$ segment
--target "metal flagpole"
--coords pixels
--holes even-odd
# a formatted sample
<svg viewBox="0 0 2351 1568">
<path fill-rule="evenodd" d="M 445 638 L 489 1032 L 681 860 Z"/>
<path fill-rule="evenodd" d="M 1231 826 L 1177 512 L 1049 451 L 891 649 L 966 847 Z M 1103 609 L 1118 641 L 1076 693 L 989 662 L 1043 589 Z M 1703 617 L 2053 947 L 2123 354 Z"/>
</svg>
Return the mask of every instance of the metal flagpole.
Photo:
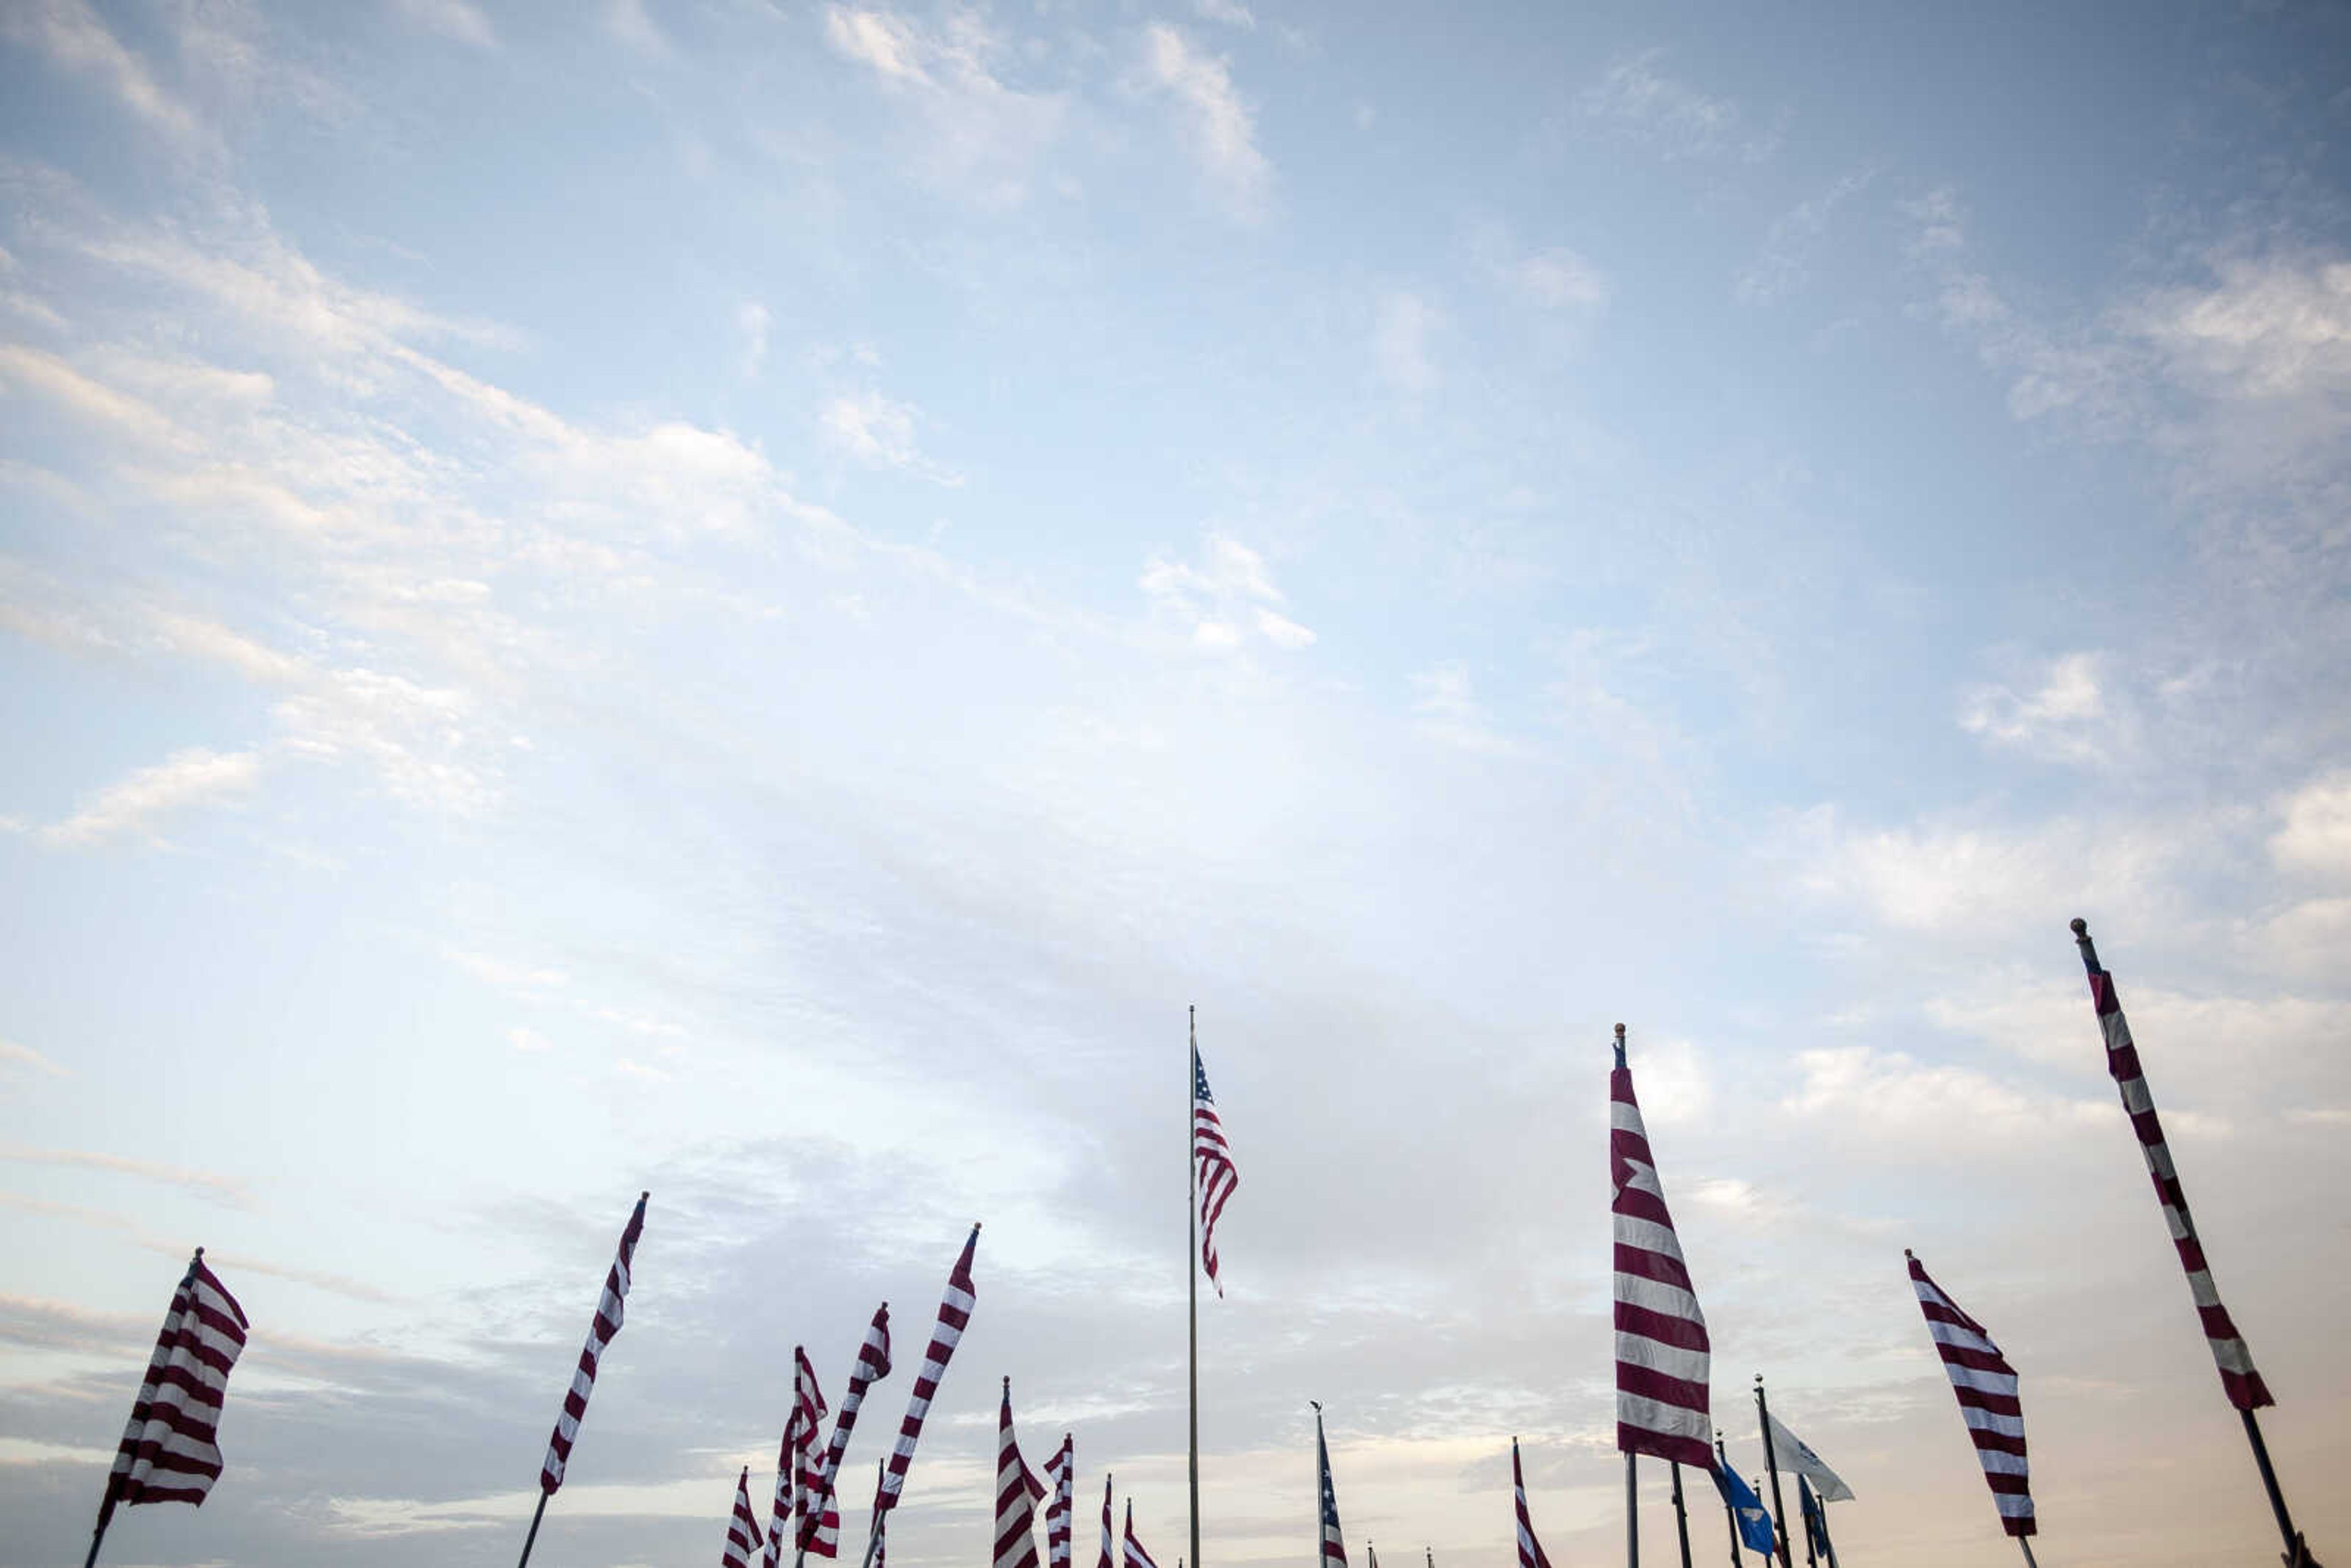
<svg viewBox="0 0 2351 1568">
<path fill-rule="evenodd" d="M 1768 1473 L 1771 1486 L 1778 1551 L 1782 1568 L 1792 1568 L 1792 1556 L 1771 1436 L 1762 1375 L 1755 1375 L 1755 1390 L 1762 1440 L 1766 1450 Z"/>
<path fill-rule="evenodd" d="M 1675 1510 L 1682 1568 L 1692 1568 L 1680 1468 L 1678 1462 L 1671 1462 L 1670 1467 L 1673 1501 Z"/>
<path fill-rule="evenodd" d="M 518 1563 L 518 1568 L 527 1567 L 546 1508 L 552 1494 L 543 1489 L 534 1512 Z"/>
<path fill-rule="evenodd" d="M 1636 1500 L 1636 1455 L 1628 1451 L 1625 1455 L 1626 1536 L 1628 1568 L 1639 1568 L 1638 1524 Z"/>
<path fill-rule="evenodd" d="M 1741 1560 L 1740 1548 L 1741 1543 L 1737 1517 L 1731 1502 L 1729 1489 L 1723 1488 L 1723 1501 L 1729 1535 L 1730 1558 L 1734 1568 L 1740 1568 Z M 1725 1470 L 1729 1469 L 1720 1432 L 1718 1428 L 1714 1436 L 1719 1461 Z"/>
<path fill-rule="evenodd" d="M 1799 1488 L 1800 1493 L 1800 1513 L 1803 1514 L 1805 1528 L 1808 1568 L 1818 1568 L 1818 1560 L 1813 1542 L 1813 1513 L 1802 1505 L 1809 1483 L 1800 1475 Z M 1815 1507 L 1819 1506 L 1815 1494 Z"/>
<path fill-rule="evenodd" d="M 2018 1536 L 2016 1538 L 2023 1553 L 2028 1568 L 2037 1568 L 2037 1564 L 2031 1548 L 2029 1536 Z"/>
<path fill-rule="evenodd" d="M 1196 1005 L 1187 1005 L 1189 1051 L 1187 1062 L 1186 1147 L 1187 1170 L 1187 1359 L 1189 1396 L 1187 1463 L 1191 1561 L 1196 1568 L 1200 1562 L 1196 1300 L 1197 1249 L 1196 1161 L 1194 1156 L 1194 1121 L 1199 1068 L 1196 1048 Z"/>
</svg>

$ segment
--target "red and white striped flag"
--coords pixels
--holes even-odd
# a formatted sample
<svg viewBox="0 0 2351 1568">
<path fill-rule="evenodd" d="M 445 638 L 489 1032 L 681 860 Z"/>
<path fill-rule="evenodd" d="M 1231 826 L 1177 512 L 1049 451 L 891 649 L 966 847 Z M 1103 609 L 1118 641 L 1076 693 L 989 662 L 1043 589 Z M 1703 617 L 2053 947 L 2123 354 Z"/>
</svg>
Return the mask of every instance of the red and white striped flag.
<svg viewBox="0 0 2351 1568">
<path fill-rule="evenodd" d="M 915 1379 L 897 1440 L 874 1502 L 876 1519 L 896 1506 L 932 1401 L 967 1322 L 977 1297 L 971 1270 L 980 1228 L 976 1222 L 950 1274 L 922 1367 Z"/>
<path fill-rule="evenodd" d="M 886 1559 L 886 1515 L 876 1520 L 871 1568 L 885 1568 Z M 877 1491 L 886 1469 L 886 1460 L 877 1459 Z"/>
<path fill-rule="evenodd" d="M 1195 1042 L 1191 1052 L 1194 1082 L 1193 1128 L 1194 1188 L 1201 1222 L 1200 1236 L 1202 1264 L 1220 1297 L 1222 1293 L 1214 1227 L 1238 1185 L 1238 1176 Z"/>
<path fill-rule="evenodd" d="M 176 1500 L 200 1506 L 222 1471 L 223 1458 L 215 1439 L 229 1375 L 246 1341 L 248 1322 L 238 1303 L 204 1263 L 199 1248 L 174 1293 L 120 1442 L 98 1518 L 97 1530 L 102 1534 L 116 1507 Z"/>
<path fill-rule="evenodd" d="M 1929 1331 L 1951 1384 L 2007 1534 L 2031 1536 L 2036 1530 L 2016 1372 L 1983 1328 L 1935 1284 L 1914 1254 L 1906 1249 L 1909 1274 Z"/>
<path fill-rule="evenodd" d="M 762 1539 L 752 1508 L 747 1488 L 747 1466 L 740 1475 L 726 1549 L 722 1556 L 722 1568 L 747 1568 L 752 1555 L 761 1548 Z"/>
<path fill-rule="evenodd" d="M 1315 1410 L 1321 1519 L 1321 1562 L 1323 1568 L 1346 1568 L 1346 1556 L 1322 1422 L 1322 1408 L 1318 1402 L 1310 1401 Z"/>
<path fill-rule="evenodd" d="M 1521 1469 L 1518 1440 L 1512 1439 L 1512 1468 L 1515 1501 L 1519 1568 L 1550 1568 L 1547 1557 L 1532 1529 L 1529 1506 Z"/>
<path fill-rule="evenodd" d="M 1144 1549 L 1134 1533 L 1131 1499 L 1126 1505 L 1123 1544 L 1123 1568 L 1156 1568 L 1156 1564 Z"/>
<path fill-rule="evenodd" d="M 1052 1494 L 1046 1513 L 1048 1568 L 1070 1568 L 1071 1558 L 1073 1496 L 1073 1434 L 1065 1433 L 1063 1443 L 1047 1463 L 1046 1475 Z"/>
<path fill-rule="evenodd" d="M 995 1522 L 994 1568 L 1038 1568 L 1039 1560 L 1034 1539 L 1034 1503 L 1045 1495 L 1045 1488 L 1028 1468 L 1018 1448 L 1009 1401 L 1009 1376 L 1004 1377 L 999 1416 L 999 1443 Z"/>
<path fill-rule="evenodd" d="M 1114 1549 L 1113 1493 L 1113 1477 L 1106 1472 L 1104 1492 L 1102 1511 L 1100 1549 L 1097 1568 L 1114 1568 Z"/>
<path fill-rule="evenodd" d="M 828 1409 L 804 1347 L 794 1346 L 795 1380 L 793 1410 L 788 1420 L 779 1452 L 776 1488 L 763 1561 L 766 1568 L 777 1568 L 796 1508 L 805 1516 L 816 1509 L 820 1476 L 815 1455 L 821 1421 Z"/>
<path fill-rule="evenodd" d="M 630 1286 L 633 1253 L 643 1231 L 648 1193 L 642 1192 L 622 1235 L 572 1380 L 550 1438 L 540 1481 L 543 1493 L 553 1494 L 563 1482 L 566 1467 L 598 1373 L 601 1354 L 622 1324 L 625 1301 Z"/>
<path fill-rule="evenodd" d="M 2209 1345 L 2231 1404 L 2244 1412 L 2274 1403 L 2228 1312 L 2219 1297 L 2141 1067 L 2138 1056 L 2110 973 L 2101 967 L 2084 920 L 2071 922 L 2087 973 L 2095 1009 L 2104 1039 L 2108 1066 L 2135 1131 L 2175 1246 L 2189 1281 Z"/>
<path fill-rule="evenodd" d="M 1618 1025 L 1611 1081 L 1611 1173 L 1613 1190 L 1615 1351 L 1617 1379 L 1617 1448 L 1627 1454 L 1646 1454 L 1711 1471 L 1708 1335 L 1664 1196 L 1625 1059 L 1625 1027 Z"/>
<path fill-rule="evenodd" d="M 887 1376 L 891 1370 L 888 1306 L 885 1301 L 877 1310 L 853 1366 L 819 1476 L 817 1500 L 803 1501 L 798 1540 L 800 1550 L 831 1559 L 837 1554 L 841 1523 L 836 1490 L 839 1470 L 866 1390 L 872 1383 Z"/>
</svg>

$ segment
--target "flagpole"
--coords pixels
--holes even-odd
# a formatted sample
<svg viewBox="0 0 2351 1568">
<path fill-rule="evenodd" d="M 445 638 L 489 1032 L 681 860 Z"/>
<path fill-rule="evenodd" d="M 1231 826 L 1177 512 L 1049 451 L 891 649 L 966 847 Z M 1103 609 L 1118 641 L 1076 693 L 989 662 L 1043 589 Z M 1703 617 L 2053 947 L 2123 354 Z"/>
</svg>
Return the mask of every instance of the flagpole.
<svg viewBox="0 0 2351 1568">
<path fill-rule="evenodd" d="M 1682 1568 L 1692 1568 L 1680 1466 L 1677 1461 L 1670 1463 L 1672 1496 L 1675 1511 Z"/>
<path fill-rule="evenodd" d="M 1825 1552 L 1828 1568 L 1839 1568 L 1833 1539 L 1828 1527 L 1825 1500 L 1820 1500 L 1817 1510 L 1823 1547 Z M 2030 1555 L 2028 1546 L 2028 1560 Z"/>
<path fill-rule="evenodd" d="M 1808 1568 L 1818 1568 L 1818 1560 L 1813 1542 L 1813 1513 L 1802 1507 L 1802 1500 L 1808 1487 L 1808 1481 L 1800 1473 L 1800 1512 L 1803 1512 L 1806 1531 L 1807 1561 Z M 1817 1494 L 1813 1494 L 1815 1509 L 1820 1509 L 1824 1520 L 1824 1505 L 1818 1504 Z"/>
<path fill-rule="evenodd" d="M 1629 1451 L 1625 1455 L 1626 1537 L 1628 1568 L 1639 1568 L 1638 1524 L 1636 1500 L 1636 1455 Z"/>
<path fill-rule="evenodd" d="M 1186 1109 L 1187 1224 L 1186 1264 L 1187 1290 L 1188 1447 L 1187 1462 L 1190 1558 L 1195 1568 L 1200 1563 L 1196 1298 L 1197 1247 L 1196 1161 L 1194 1156 L 1195 1118 L 1199 1068 L 1196 1049 L 1196 1005 L 1187 1005 L 1187 1032 L 1189 1040 L 1186 1103 Z"/>
<path fill-rule="evenodd" d="M 543 1489 L 533 1515 L 518 1563 L 518 1568 L 527 1568 L 546 1508 L 552 1494 Z"/>
<path fill-rule="evenodd" d="M 1792 1568 L 1792 1557 L 1768 1412 L 1768 1406 L 1761 1374 L 1755 1375 L 1755 1392 L 1771 1492 L 1776 1538 L 1782 1568 Z"/>
<path fill-rule="evenodd" d="M 2029 1537 L 2020 1535 L 2016 1538 L 2022 1552 L 2028 1568 L 2037 1568 L 2037 1564 L 2031 1548 Z"/>
<path fill-rule="evenodd" d="M 1734 1568 L 1741 1568 L 1740 1540 L 1736 1514 L 1731 1502 L 1729 1489 L 1723 1488 L 1723 1502 L 1729 1536 L 1730 1559 Z M 1715 1437 L 1718 1458 L 1723 1469 L 1728 1469 L 1727 1456 L 1724 1452 L 1722 1437 L 1719 1429 L 1716 1429 Z"/>
</svg>

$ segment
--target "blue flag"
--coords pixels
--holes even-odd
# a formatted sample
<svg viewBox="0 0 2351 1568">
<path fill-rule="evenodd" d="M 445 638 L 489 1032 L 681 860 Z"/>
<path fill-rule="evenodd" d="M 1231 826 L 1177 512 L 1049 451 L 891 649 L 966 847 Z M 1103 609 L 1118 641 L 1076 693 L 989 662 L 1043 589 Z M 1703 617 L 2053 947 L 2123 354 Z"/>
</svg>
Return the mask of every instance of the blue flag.
<svg viewBox="0 0 2351 1568">
<path fill-rule="evenodd" d="M 1771 1517 L 1753 1490 L 1725 1461 L 1717 1465 L 1713 1473 L 1719 1489 L 1737 1521 L 1740 1538 L 1746 1547 L 1770 1556 L 1776 1552 L 1776 1539 Z"/>
<path fill-rule="evenodd" d="M 1815 1559 L 1825 1559 L 1828 1554 L 1824 1506 L 1803 1478 L 1799 1476 L 1800 1500 L 1806 1531 L 1808 1551 Z"/>
</svg>

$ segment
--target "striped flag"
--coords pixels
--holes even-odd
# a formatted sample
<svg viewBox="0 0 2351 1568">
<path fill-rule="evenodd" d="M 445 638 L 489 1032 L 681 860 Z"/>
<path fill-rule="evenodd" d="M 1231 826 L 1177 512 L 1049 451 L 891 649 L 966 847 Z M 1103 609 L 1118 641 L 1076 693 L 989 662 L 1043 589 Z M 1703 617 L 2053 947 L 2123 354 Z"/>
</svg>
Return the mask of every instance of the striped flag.
<svg viewBox="0 0 2351 1568">
<path fill-rule="evenodd" d="M 795 1385 L 793 1409 L 788 1420 L 779 1452 L 777 1480 L 763 1561 L 766 1568 L 777 1568 L 795 1510 L 807 1516 L 818 1509 L 819 1471 L 815 1456 L 819 1430 L 827 1407 L 804 1347 L 794 1346 Z"/>
<path fill-rule="evenodd" d="M 999 1412 L 998 1467 L 997 1483 L 994 1568 L 1038 1568 L 1039 1560 L 1034 1539 L 1034 1503 L 1045 1494 L 1045 1489 L 1025 1464 L 1017 1446 L 1009 1401 L 1009 1377 L 1005 1376 Z"/>
<path fill-rule="evenodd" d="M 642 1192 L 622 1235 L 572 1380 L 550 1438 L 540 1481 L 543 1494 L 552 1495 L 562 1484 L 568 1461 L 596 1378 L 602 1354 L 622 1325 L 625 1301 L 630 1286 L 633 1253 L 642 1235 L 648 1193 Z"/>
<path fill-rule="evenodd" d="M 1123 1568 L 1156 1568 L 1156 1564 L 1144 1549 L 1134 1533 L 1131 1499 L 1126 1505 L 1123 1544 Z"/>
<path fill-rule="evenodd" d="M 1320 1405 L 1315 1402 L 1322 1539 L 1321 1559 L 1323 1568 L 1344 1568 L 1347 1561 L 1335 1499 L 1335 1494 Z"/>
<path fill-rule="evenodd" d="M 102 1534 L 116 1507 L 179 1500 L 200 1507 L 222 1470 L 223 1459 L 215 1439 L 229 1375 L 246 1343 L 249 1323 L 238 1303 L 204 1262 L 198 1248 L 174 1293 L 120 1445 L 99 1513 L 97 1531 Z"/>
<path fill-rule="evenodd" d="M 2251 1411 L 2274 1403 L 2228 1312 L 2219 1297 L 2168 1149 L 2110 972 L 2101 967 L 2084 920 L 2071 922 L 2087 973 L 2095 1011 L 2104 1038 L 2108 1066 L 2135 1131 L 2200 1317 L 2205 1335 L 2230 1403 L 2241 1411 Z"/>
<path fill-rule="evenodd" d="M 873 1545 L 871 1568 L 885 1568 L 886 1559 L 886 1516 L 877 1519 L 875 1525 Z M 886 1460 L 877 1459 L 877 1491 L 886 1469 Z"/>
<path fill-rule="evenodd" d="M 980 1228 L 976 1222 L 953 1269 L 942 1300 L 932 1339 L 913 1387 L 900 1433 L 873 1504 L 877 1520 L 899 1502 L 910 1464 L 933 1398 L 967 1322 L 977 1296 L 971 1270 Z"/>
<path fill-rule="evenodd" d="M 1951 1384 L 2007 1534 L 2022 1537 L 2036 1533 L 2033 1505 L 2030 1493 L 2026 1445 L 2016 1373 L 1983 1328 L 1935 1284 L 1914 1254 L 1906 1249 L 1909 1275 L 1929 1331 Z"/>
<path fill-rule="evenodd" d="M 1071 1558 L 1073 1496 L 1073 1434 L 1066 1433 L 1061 1447 L 1047 1463 L 1046 1473 L 1052 1495 L 1047 1510 L 1047 1558 L 1049 1568 L 1070 1568 Z"/>
<path fill-rule="evenodd" d="M 1193 1106 L 1193 1134 L 1194 1185 L 1201 1225 L 1200 1237 L 1202 1262 L 1213 1286 L 1222 1294 L 1215 1235 L 1216 1223 L 1238 1184 L 1238 1177 L 1196 1043 L 1192 1051 L 1194 1085 Z"/>
<path fill-rule="evenodd" d="M 887 1376 L 892 1367 L 887 1301 L 881 1304 L 867 1332 L 845 1390 L 831 1437 L 818 1479 L 818 1500 L 803 1502 L 798 1539 L 799 1549 L 829 1559 L 837 1555 L 841 1523 L 836 1490 L 838 1473 L 864 1396 L 871 1384 Z"/>
<path fill-rule="evenodd" d="M 751 1554 L 761 1548 L 762 1538 L 753 1512 L 747 1488 L 747 1466 L 740 1474 L 726 1549 L 722 1555 L 722 1568 L 748 1568 Z"/>
<path fill-rule="evenodd" d="M 1707 1329 L 1666 1202 L 1625 1059 L 1625 1026 L 1618 1025 L 1610 1089 L 1618 1448 L 1710 1470 L 1709 1345 Z"/>
<path fill-rule="evenodd" d="M 1513 1437 L 1511 1453 L 1516 1516 L 1519 1568 L 1550 1568 L 1547 1557 L 1532 1529 L 1529 1506 L 1521 1469 L 1518 1440 Z"/>
<path fill-rule="evenodd" d="M 1114 1568 L 1114 1550 L 1113 1500 L 1113 1476 L 1106 1472 L 1104 1492 L 1102 1511 L 1100 1551 L 1096 1568 Z"/>
</svg>

